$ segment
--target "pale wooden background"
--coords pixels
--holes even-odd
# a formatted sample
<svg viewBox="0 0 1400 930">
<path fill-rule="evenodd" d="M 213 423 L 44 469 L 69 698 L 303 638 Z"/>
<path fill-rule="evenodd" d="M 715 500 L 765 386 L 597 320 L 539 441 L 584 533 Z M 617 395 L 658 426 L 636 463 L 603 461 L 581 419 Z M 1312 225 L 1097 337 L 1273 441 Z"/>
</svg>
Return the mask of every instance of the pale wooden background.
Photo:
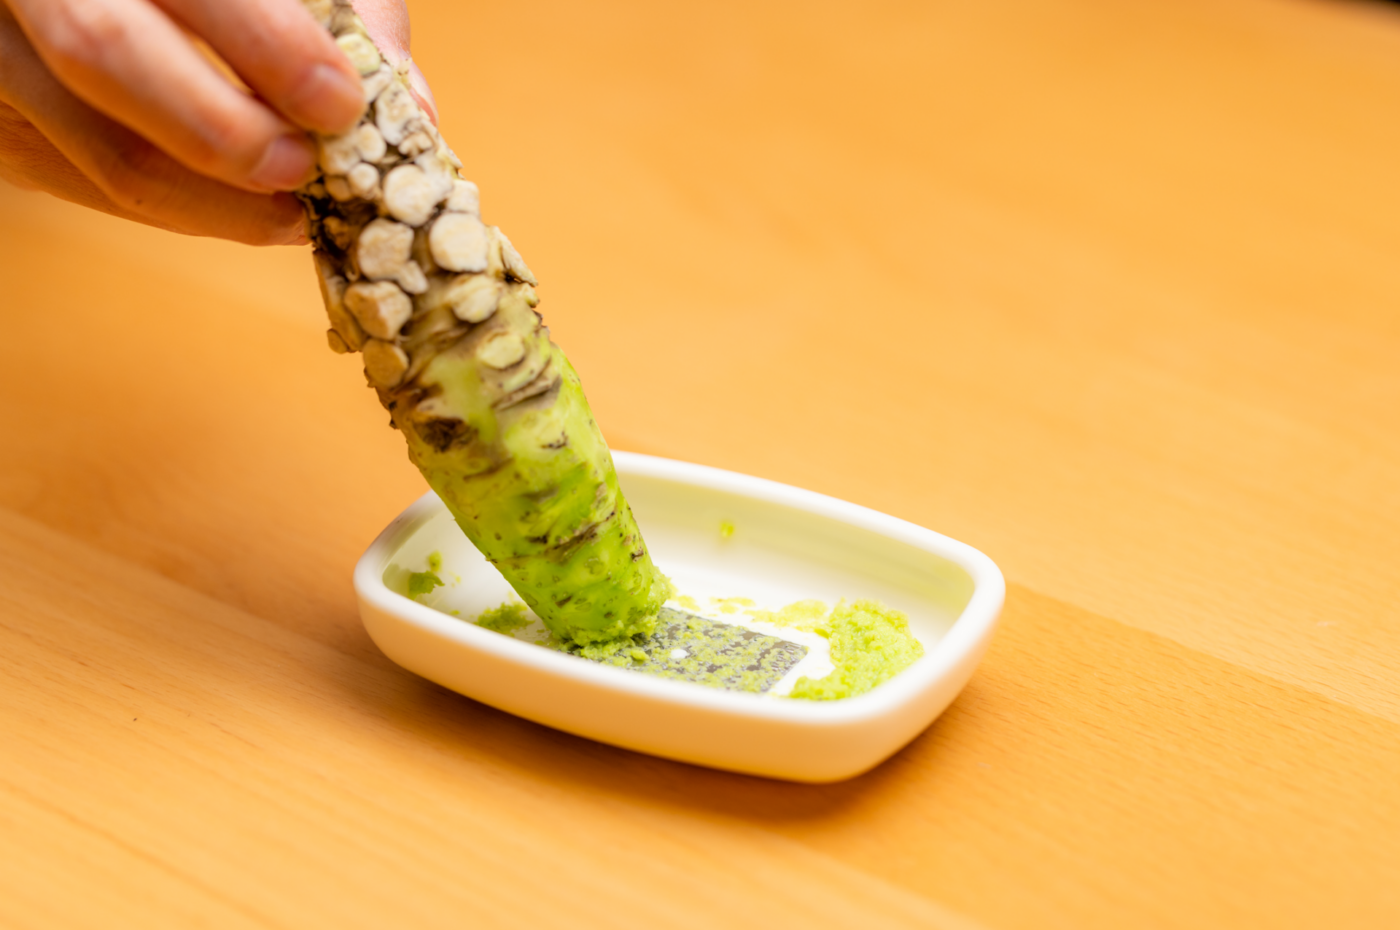
<svg viewBox="0 0 1400 930">
<path fill-rule="evenodd" d="M 583 375 L 603 427 L 616 446 L 733 468 L 845 497 L 964 539 L 997 559 L 1011 585 L 1003 630 L 971 686 L 934 728 L 873 774 L 833 787 L 803 787 L 696 769 L 593 744 L 508 717 L 399 671 L 374 649 L 356 619 L 348 572 L 362 547 L 422 486 L 352 361 L 329 354 L 305 252 L 256 251 L 128 227 L 34 195 L 0 191 L 0 921 L 5 927 L 773 926 L 1102 927 L 1395 927 L 1400 921 L 1400 17 L 1389 7 L 1293 0 L 1087 0 L 836 4 L 479 3 L 415 0 L 416 52 L 486 204 L 541 276 L 545 316 Z"/>
</svg>

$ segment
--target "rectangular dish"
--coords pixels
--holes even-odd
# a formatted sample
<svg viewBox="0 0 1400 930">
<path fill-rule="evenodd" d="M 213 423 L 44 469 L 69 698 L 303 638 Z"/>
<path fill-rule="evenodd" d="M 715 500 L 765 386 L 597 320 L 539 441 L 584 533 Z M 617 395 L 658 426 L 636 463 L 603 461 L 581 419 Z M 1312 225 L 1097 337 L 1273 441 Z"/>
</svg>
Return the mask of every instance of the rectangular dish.
<svg viewBox="0 0 1400 930">
<path fill-rule="evenodd" d="M 618 474 L 657 564 L 672 577 L 680 591 L 705 603 L 708 597 L 746 598 L 771 609 L 796 600 L 873 598 L 904 612 L 926 652 L 913 665 L 867 694 L 831 702 L 729 692 L 641 675 L 578 658 L 477 627 L 469 619 L 514 597 L 511 589 L 463 536 L 433 493 L 424 495 L 383 530 L 358 563 L 353 578 L 365 627 L 377 645 L 398 665 L 467 696 L 548 726 L 630 749 L 711 767 L 804 782 L 832 782 L 861 774 L 892 755 L 926 728 L 963 688 L 988 645 L 1004 601 L 1004 579 L 994 563 L 975 549 L 922 527 L 843 501 L 770 481 L 689 463 L 616 451 Z M 444 583 L 429 606 L 395 592 L 407 572 L 423 571 L 431 554 L 440 553 Z M 710 613 L 728 623 L 742 618 Z"/>
</svg>

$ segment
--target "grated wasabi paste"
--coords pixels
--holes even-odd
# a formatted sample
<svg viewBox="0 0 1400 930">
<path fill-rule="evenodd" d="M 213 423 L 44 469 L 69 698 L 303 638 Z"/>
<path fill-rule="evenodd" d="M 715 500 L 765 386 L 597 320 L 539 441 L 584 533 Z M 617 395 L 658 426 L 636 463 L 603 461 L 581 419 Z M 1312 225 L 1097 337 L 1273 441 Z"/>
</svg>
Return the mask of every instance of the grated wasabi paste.
<svg viewBox="0 0 1400 930">
<path fill-rule="evenodd" d="M 526 610 L 524 605 L 520 603 L 505 603 L 497 607 L 483 612 L 476 620 L 477 625 L 489 630 L 507 635 L 528 625 L 531 619 L 526 616 Z"/>
<path fill-rule="evenodd" d="M 858 600 L 848 605 L 843 601 L 823 620 L 810 619 L 809 609 L 803 611 L 802 623 L 829 640 L 833 671 L 820 679 L 799 678 L 788 696 L 795 699 L 832 700 L 847 698 L 866 693 L 898 674 L 924 654 L 923 646 L 910 631 L 906 615 L 872 600 Z"/>
<path fill-rule="evenodd" d="M 414 598 L 431 593 L 435 588 L 444 586 L 444 581 L 432 570 L 412 573 L 408 576 L 407 585 L 408 596 Z"/>
</svg>

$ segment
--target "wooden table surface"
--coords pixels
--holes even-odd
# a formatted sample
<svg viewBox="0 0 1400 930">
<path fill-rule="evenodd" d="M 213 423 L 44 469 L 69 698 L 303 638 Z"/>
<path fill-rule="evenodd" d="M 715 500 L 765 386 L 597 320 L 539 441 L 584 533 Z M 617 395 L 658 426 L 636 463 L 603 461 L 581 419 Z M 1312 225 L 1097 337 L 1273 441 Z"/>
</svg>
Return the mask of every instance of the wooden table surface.
<svg viewBox="0 0 1400 930">
<path fill-rule="evenodd" d="M 5 188 L 0 205 L 0 926 L 29 927 L 1374 927 L 1400 926 L 1400 14 L 1385 6 L 1316 0 L 1091 0 L 828 4 L 480 3 L 415 0 L 416 51 L 486 206 L 541 276 L 545 316 L 580 372 L 614 446 L 722 466 L 845 497 L 965 540 L 996 559 L 1010 583 L 1003 628 L 970 686 L 936 725 L 872 774 L 830 787 L 797 786 L 665 762 L 550 731 L 445 691 L 391 665 L 359 626 L 349 573 L 364 545 L 424 487 L 351 358 L 329 353 L 307 253 L 175 238 Z"/>
</svg>

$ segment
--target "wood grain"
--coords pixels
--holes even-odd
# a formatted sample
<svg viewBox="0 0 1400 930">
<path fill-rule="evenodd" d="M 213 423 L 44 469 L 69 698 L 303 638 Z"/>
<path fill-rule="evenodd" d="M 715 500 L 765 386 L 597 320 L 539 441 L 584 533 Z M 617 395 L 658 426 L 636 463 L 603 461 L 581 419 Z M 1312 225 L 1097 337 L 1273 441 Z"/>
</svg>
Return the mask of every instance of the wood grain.
<svg viewBox="0 0 1400 930">
<path fill-rule="evenodd" d="M 846 497 L 969 541 L 999 561 L 1010 584 L 1005 626 L 968 690 L 934 727 L 876 772 L 839 786 L 792 786 L 655 760 L 548 731 L 446 692 L 394 667 L 371 645 L 356 619 L 348 572 L 364 544 L 423 487 L 352 360 L 328 354 L 307 255 L 171 237 L 0 187 L 0 734 L 0 926 L 480 926 L 1391 927 L 1400 921 L 1400 689 L 1400 362 L 1400 122 L 1400 17 L 1382 5 L 1294 0 L 837 5 L 457 4 L 421 0 L 415 49 L 491 219 L 506 228 L 541 278 L 546 318 L 582 373 L 601 423 L 615 445 L 754 473 Z"/>
</svg>

